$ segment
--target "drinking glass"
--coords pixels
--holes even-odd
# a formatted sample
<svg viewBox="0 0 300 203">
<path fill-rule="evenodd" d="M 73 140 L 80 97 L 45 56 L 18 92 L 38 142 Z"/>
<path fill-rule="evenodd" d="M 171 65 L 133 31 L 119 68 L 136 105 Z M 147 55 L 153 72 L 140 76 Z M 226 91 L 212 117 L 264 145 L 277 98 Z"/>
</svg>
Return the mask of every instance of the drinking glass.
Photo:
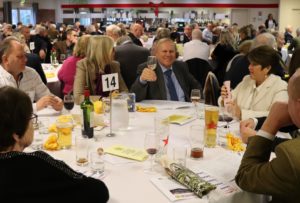
<svg viewBox="0 0 300 203">
<path fill-rule="evenodd" d="M 200 102 L 201 96 L 200 90 L 198 89 L 192 89 L 191 92 L 191 101 L 194 105 L 195 109 L 196 119 L 198 116 L 198 106 Z"/>
<path fill-rule="evenodd" d="M 68 94 L 64 96 L 64 106 L 65 108 L 68 112 L 70 115 L 70 111 L 73 109 L 74 105 L 74 99 L 73 95 L 69 94 Z"/>
<path fill-rule="evenodd" d="M 219 121 L 224 122 L 226 122 L 226 124 L 225 128 L 229 128 L 229 124 L 233 119 L 232 115 L 230 115 L 232 114 L 228 112 L 225 107 L 219 107 L 220 114 L 219 115 Z"/>
<path fill-rule="evenodd" d="M 204 126 L 198 125 L 192 125 L 190 128 L 190 142 L 191 148 L 190 157 L 194 159 L 198 159 L 203 157 L 205 140 L 204 141 L 205 134 L 204 136 L 205 129 L 204 131 Z"/>
<path fill-rule="evenodd" d="M 150 168 L 146 169 L 145 172 L 148 173 L 152 173 L 154 172 L 153 168 L 154 156 L 158 151 L 159 145 L 159 137 L 157 133 L 153 132 L 147 132 L 145 136 L 144 146 L 146 150 L 150 157 Z"/>
<path fill-rule="evenodd" d="M 105 168 L 105 165 L 104 156 L 99 154 L 98 152 L 91 152 L 90 154 L 91 164 L 91 168 L 93 172 L 99 175 L 100 175 L 104 172 Z"/>
<path fill-rule="evenodd" d="M 147 63 L 148 68 L 152 69 L 150 70 L 155 70 L 157 62 L 157 58 L 154 56 L 148 56 Z"/>
</svg>

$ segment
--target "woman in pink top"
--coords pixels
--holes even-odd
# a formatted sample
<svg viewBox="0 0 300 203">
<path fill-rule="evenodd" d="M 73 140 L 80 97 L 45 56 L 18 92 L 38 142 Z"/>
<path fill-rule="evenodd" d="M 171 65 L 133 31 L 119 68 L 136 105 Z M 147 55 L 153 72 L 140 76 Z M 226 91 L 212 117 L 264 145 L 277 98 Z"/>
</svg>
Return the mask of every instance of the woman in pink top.
<svg viewBox="0 0 300 203">
<path fill-rule="evenodd" d="M 73 54 L 74 55 L 69 57 L 64 61 L 62 66 L 58 73 L 58 77 L 59 79 L 63 84 L 63 94 L 67 94 L 73 91 L 73 87 L 74 79 L 76 71 L 76 65 L 79 60 L 83 59 L 86 55 L 87 46 L 89 41 L 90 35 L 85 35 L 81 37 L 80 37 L 76 44 L 74 48 Z"/>
</svg>

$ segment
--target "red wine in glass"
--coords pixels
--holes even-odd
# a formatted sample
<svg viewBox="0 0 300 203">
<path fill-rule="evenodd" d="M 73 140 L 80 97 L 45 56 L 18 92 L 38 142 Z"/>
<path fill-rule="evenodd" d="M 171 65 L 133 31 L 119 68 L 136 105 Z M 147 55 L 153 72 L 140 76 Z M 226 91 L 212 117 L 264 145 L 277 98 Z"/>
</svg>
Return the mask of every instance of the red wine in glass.
<svg viewBox="0 0 300 203">
<path fill-rule="evenodd" d="M 65 109 L 68 109 L 66 110 L 71 111 L 73 109 L 74 105 L 74 100 L 73 102 L 71 101 L 66 101 L 68 102 L 64 102 L 64 105 Z"/>
<path fill-rule="evenodd" d="M 74 99 L 73 95 L 69 94 L 68 94 L 64 96 L 64 106 L 67 111 L 68 109 L 69 114 L 71 110 L 72 110 L 74 106 Z"/>
<path fill-rule="evenodd" d="M 158 150 L 155 148 L 149 148 L 146 150 L 149 155 L 153 155 L 157 153 Z"/>
</svg>

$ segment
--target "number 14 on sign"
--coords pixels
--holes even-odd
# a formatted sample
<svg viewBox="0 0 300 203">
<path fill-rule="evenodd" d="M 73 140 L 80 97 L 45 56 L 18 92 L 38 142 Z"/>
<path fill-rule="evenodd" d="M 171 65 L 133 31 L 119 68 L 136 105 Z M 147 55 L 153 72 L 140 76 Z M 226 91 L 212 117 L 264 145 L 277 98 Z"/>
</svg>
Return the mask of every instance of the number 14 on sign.
<svg viewBox="0 0 300 203">
<path fill-rule="evenodd" d="M 102 75 L 102 86 L 103 92 L 115 90 L 119 89 L 119 85 L 118 74 L 116 73 L 112 73 L 114 74 L 108 74 Z"/>
</svg>

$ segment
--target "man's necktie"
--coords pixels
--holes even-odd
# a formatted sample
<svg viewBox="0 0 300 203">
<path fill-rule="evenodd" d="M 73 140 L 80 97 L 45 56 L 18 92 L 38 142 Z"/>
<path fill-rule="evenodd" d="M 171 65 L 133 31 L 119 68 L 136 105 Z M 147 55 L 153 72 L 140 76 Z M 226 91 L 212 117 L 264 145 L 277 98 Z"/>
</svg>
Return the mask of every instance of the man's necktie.
<svg viewBox="0 0 300 203">
<path fill-rule="evenodd" d="M 171 69 L 168 70 L 164 72 L 164 73 L 167 79 L 167 87 L 169 91 L 170 97 L 172 101 L 178 101 L 178 97 L 176 91 L 175 86 L 173 82 L 171 77 L 172 71 Z"/>
</svg>

